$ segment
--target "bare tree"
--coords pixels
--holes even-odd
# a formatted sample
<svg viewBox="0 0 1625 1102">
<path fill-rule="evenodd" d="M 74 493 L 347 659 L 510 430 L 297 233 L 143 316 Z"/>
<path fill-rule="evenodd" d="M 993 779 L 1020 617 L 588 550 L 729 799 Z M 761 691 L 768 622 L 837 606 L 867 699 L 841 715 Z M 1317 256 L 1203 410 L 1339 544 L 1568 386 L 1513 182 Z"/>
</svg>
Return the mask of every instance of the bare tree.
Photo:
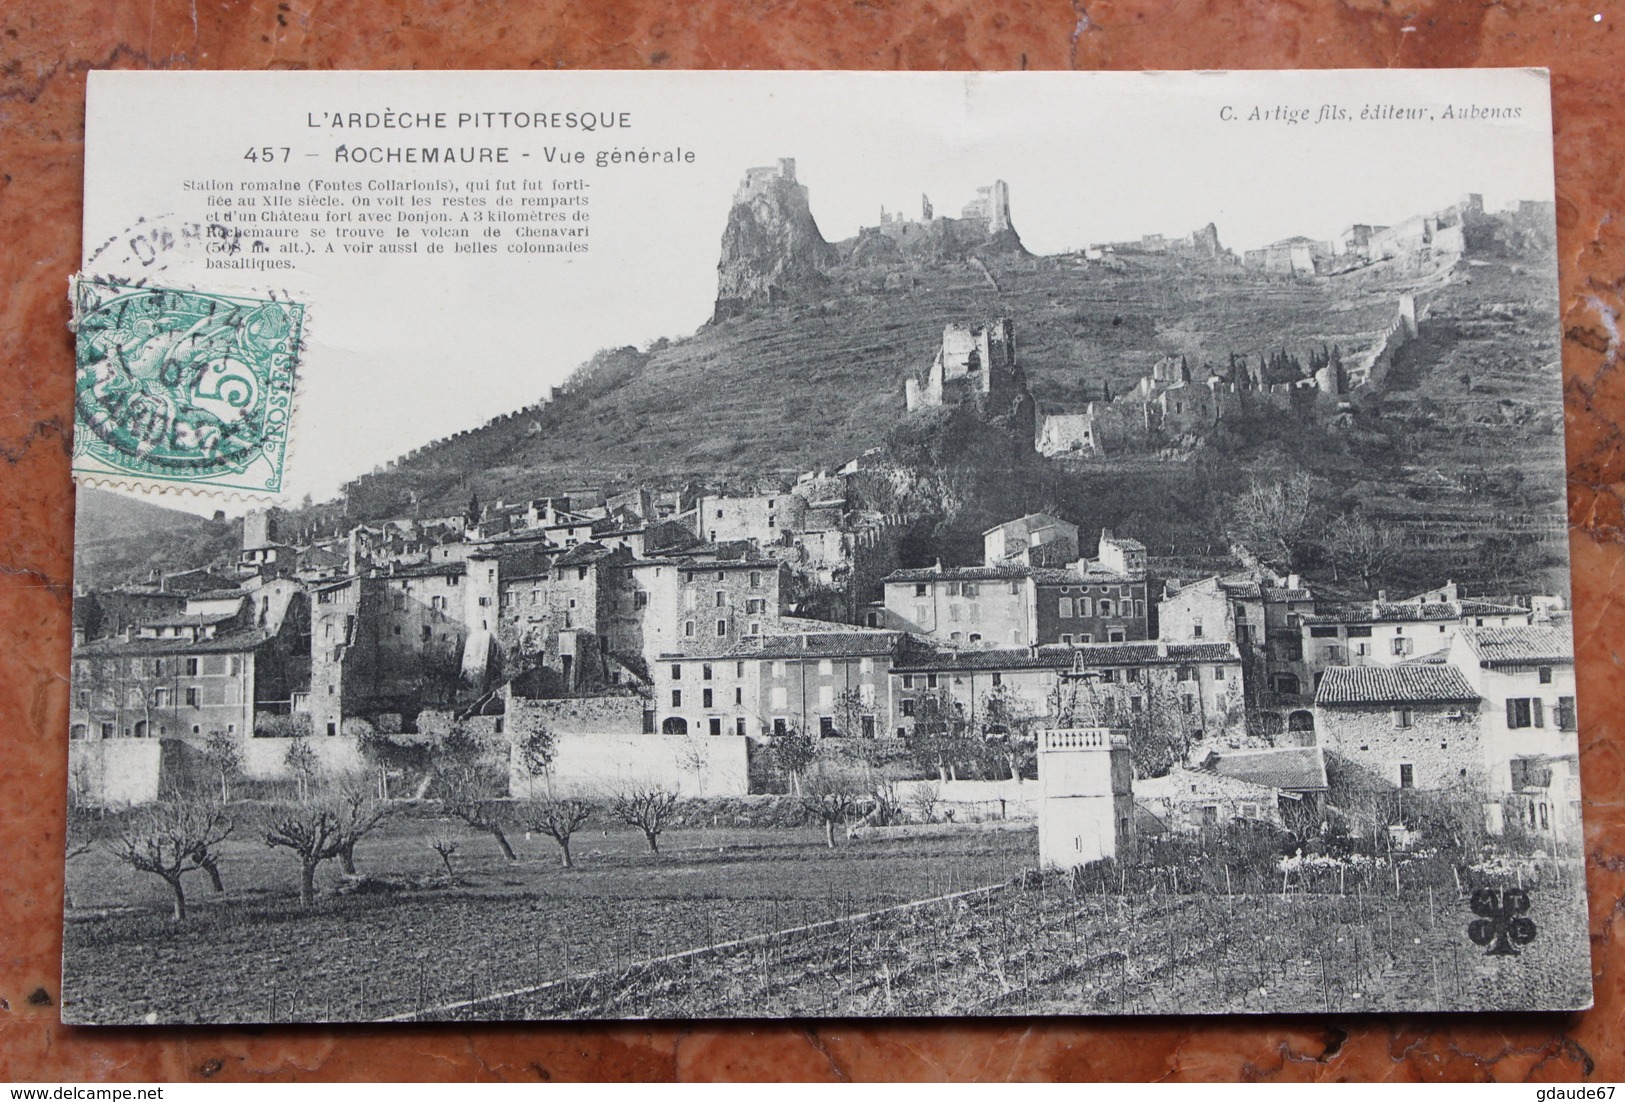
<svg viewBox="0 0 1625 1102">
<path fill-rule="evenodd" d="M 300 901 L 303 906 L 312 907 L 315 897 L 314 875 L 320 864 L 339 855 L 343 841 L 343 825 L 335 808 L 322 804 L 290 804 L 271 811 L 265 821 L 265 839 L 268 847 L 288 849 L 299 859 L 301 868 Z"/>
<path fill-rule="evenodd" d="M 928 823 L 934 822 L 937 808 L 940 803 L 940 784 L 928 781 L 917 785 L 911 795 L 909 802 L 914 813 L 921 822 Z"/>
<path fill-rule="evenodd" d="M 848 771 L 826 763 L 811 771 L 804 780 L 800 799 L 805 813 L 823 822 L 827 847 L 835 848 L 835 826 L 848 822 L 863 803 L 862 786 L 857 778 Z"/>
<path fill-rule="evenodd" d="M 441 804 L 447 813 L 461 820 L 472 829 L 488 834 L 497 842 L 505 859 L 511 862 L 518 859 L 506 833 L 516 825 L 513 810 L 509 803 L 490 794 L 488 779 L 477 766 L 465 766 L 448 771 L 441 776 L 446 788 Z"/>
<path fill-rule="evenodd" d="M 242 775 L 243 769 L 242 748 L 236 736 L 219 730 L 210 731 L 204 750 L 205 757 L 219 781 L 221 803 L 230 802 L 230 784 Z"/>
<path fill-rule="evenodd" d="M 546 834 L 555 840 L 561 851 L 561 865 L 567 868 L 574 867 L 570 846 L 572 835 L 589 820 L 593 812 L 592 805 L 582 800 L 549 798 L 535 802 L 527 820 L 531 829 Z"/>
<path fill-rule="evenodd" d="M 320 774 L 322 764 L 304 736 L 296 736 L 290 742 L 285 753 L 284 760 L 285 766 L 295 777 L 300 802 L 308 802 L 311 794 L 311 782 Z"/>
<path fill-rule="evenodd" d="M 678 794 L 654 782 L 632 782 L 613 791 L 609 798 L 609 808 L 613 816 L 622 822 L 639 830 L 644 834 L 651 852 L 658 852 L 658 837 L 666 828 L 678 802 Z"/>
<path fill-rule="evenodd" d="M 106 847 L 110 854 L 136 870 L 158 876 L 168 884 L 174 896 L 173 918 L 178 922 L 186 918 L 186 908 L 183 879 L 188 872 L 203 871 L 209 875 L 215 891 L 224 890 L 219 873 L 217 848 L 231 833 L 234 825 L 221 806 L 211 801 L 169 800 L 151 806 L 133 814 L 121 831 Z"/>
<path fill-rule="evenodd" d="M 816 746 L 810 738 L 796 729 L 790 729 L 784 734 L 773 737 L 771 751 L 778 765 L 786 774 L 792 794 L 800 795 L 802 774 L 813 761 L 816 755 Z"/>
<path fill-rule="evenodd" d="M 530 729 L 522 733 L 516 744 L 522 765 L 532 779 L 547 777 L 557 754 L 557 736 L 553 730 L 539 720 L 529 725 Z M 516 723 L 519 717 L 515 716 Z"/>
<path fill-rule="evenodd" d="M 458 852 L 459 844 L 456 839 L 443 835 L 438 835 L 429 839 L 428 844 L 440 857 L 449 877 L 456 877 L 450 858 Z"/>
<path fill-rule="evenodd" d="M 1361 511 L 1339 515 L 1326 526 L 1324 543 L 1337 565 L 1358 576 L 1368 594 L 1374 589 L 1378 579 L 1402 560 L 1409 549 L 1405 535 L 1390 524 L 1377 522 Z"/>
<path fill-rule="evenodd" d="M 339 842 L 338 855 L 343 871 L 348 875 L 356 875 L 354 856 L 355 846 L 385 820 L 390 812 L 388 806 L 375 798 L 368 785 L 359 780 L 344 787 L 338 796 L 336 811 L 339 821 Z"/>
<path fill-rule="evenodd" d="M 1267 561 L 1286 571 L 1294 570 L 1301 553 L 1311 543 L 1317 516 L 1314 481 L 1307 473 L 1296 472 L 1283 481 L 1252 483 L 1249 489 L 1231 502 L 1231 528 L 1234 536 Z"/>
</svg>

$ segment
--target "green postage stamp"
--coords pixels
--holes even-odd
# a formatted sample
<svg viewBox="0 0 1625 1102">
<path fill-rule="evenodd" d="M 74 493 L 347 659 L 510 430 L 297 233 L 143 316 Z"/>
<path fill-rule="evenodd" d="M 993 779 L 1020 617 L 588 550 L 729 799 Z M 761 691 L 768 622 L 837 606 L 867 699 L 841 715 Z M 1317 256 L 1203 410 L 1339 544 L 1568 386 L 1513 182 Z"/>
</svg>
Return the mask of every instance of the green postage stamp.
<svg viewBox="0 0 1625 1102">
<path fill-rule="evenodd" d="M 75 284 L 76 376 L 73 473 L 88 478 L 276 495 L 281 492 L 305 318 L 304 305 L 289 301 L 79 279 Z"/>
</svg>

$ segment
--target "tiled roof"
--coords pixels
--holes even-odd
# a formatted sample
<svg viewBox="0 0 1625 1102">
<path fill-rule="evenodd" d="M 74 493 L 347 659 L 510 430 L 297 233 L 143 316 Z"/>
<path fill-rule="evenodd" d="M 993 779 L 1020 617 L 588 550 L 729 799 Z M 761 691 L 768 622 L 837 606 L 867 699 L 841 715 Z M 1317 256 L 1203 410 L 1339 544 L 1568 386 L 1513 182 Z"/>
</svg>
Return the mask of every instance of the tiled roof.
<svg viewBox="0 0 1625 1102">
<path fill-rule="evenodd" d="M 1034 569 L 1018 563 L 950 568 L 921 568 L 897 570 L 882 580 L 886 583 L 950 581 L 1009 580 L 1031 577 Z"/>
<path fill-rule="evenodd" d="M 1526 616 L 1530 615 L 1530 610 L 1519 606 L 1477 599 L 1463 599 L 1459 604 L 1464 615 L 1519 615 Z"/>
<path fill-rule="evenodd" d="M 1036 648 L 1004 648 L 960 651 L 946 650 L 919 652 L 901 656 L 893 669 L 903 671 L 1051 669 L 1066 670 L 1078 666 L 1084 669 L 1210 662 L 1217 663 L 1238 661 L 1239 657 L 1232 644 L 1225 642 L 1188 643 L 1167 643 L 1165 654 L 1159 641 L 1040 646 Z"/>
<path fill-rule="evenodd" d="M 1335 624 L 1393 622 L 1428 622 L 1459 619 L 1462 613 L 1459 605 L 1445 602 L 1419 604 L 1413 603 L 1371 602 L 1364 604 L 1341 606 L 1316 615 L 1304 615 L 1304 621 L 1310 623 Z"/>
<path fill-rule="evenodd" d="M 1541 626 L 1508 627 L 1463 629 L 1462 636 L 1478 657 L 1482 666 L 1491 667 L 1536 664 L 1573 664 L 1572 638 L 1567 630 Z"/>
<path fill-rule="evenodd" d="M 1470 702 L 1478 700 L 1479 695 L 1455 666 L 1431 664 L 1381 666 L 1332 667 L 1324 671 L 1315 699 L 1317 705 L 1426 703 Z"/>
<path fill-rule="evenodd" d="M 1320 747 L 1288 747 L 1254 751 L 1235 751 L 1211 758 L 1204 768 L 1221 775 L 1287 791 L 1320 791 L 1328 788 L 1324 758 Z"/>
<path fill-rule="evenodd" d="M 373 576 L 389 578 L 411 578 L 460 575 L 466 574 L 467 570 L 465 561 L 453 560 L 439 563 L 427 563 L 408 565 L 396 565 L 393 570 L 379 570 Z"/>
<path fill-rule="evenodd" d="M 1047 567 L 1033 568 L 1031 573 L 1036 582 L 1043 585 L 1121 584 L 1142 581 L 1141 576 L 1122 573 L 1101 567 L 1096 563 L 1090 562 L 1084 572 L 1071 569 Z"/>
<path fill-rule="evenodd" d="M 1292 588 L 1269 586 L 1261 586 L 1261 593 L 1264 599 L 1275 602 L 1313 601 L 1313 592 L 1305 587 Z"/>
<path fill-rule="evenodd" d="M 816 631 L 793 634 L 756 636 L 734 641 L 695 640 L 692 645 L 661 653 L 661 660 L 730 659 L 773 659 L 884 656 L 894 652 L 903 633 L 864 631 Z"/>
<path fill-rule="evenodd" d="M 250 631 L 196 641 L 176 638 L 158 639 L 134 639 L 112 638 L 95 641 L 74 649 L 73 658 L 122 657 L 126 656 L 147 657 L 217 653 L 246 653 L 269 641 L 273 635 L 263 631 Z"/>
</svg>

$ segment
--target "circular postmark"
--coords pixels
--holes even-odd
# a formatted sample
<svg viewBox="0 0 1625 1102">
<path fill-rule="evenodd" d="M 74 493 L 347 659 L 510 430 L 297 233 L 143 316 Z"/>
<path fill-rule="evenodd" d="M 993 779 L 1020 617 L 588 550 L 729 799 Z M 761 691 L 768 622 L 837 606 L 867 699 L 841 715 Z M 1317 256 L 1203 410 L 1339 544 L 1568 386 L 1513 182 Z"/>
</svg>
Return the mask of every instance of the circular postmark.
<svg viewBox="0 0 1625 1102">
<path fill-rule="evenodd" d="M 303 305 L 294 302 L 147 286 L 130 286 L 82 280 L 76 290 L 75 470 L 229 486 L 251 483 L 254 488 L 279 489 L 303 323 Z"/>
</svg>

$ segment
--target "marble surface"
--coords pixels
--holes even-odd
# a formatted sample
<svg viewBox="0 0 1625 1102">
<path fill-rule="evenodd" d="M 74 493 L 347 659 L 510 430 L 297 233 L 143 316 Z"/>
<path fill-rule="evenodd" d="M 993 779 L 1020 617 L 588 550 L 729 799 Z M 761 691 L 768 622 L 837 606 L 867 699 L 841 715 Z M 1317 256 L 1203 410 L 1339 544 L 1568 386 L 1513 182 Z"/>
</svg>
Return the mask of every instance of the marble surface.
<svg viewBox="0 0 1625 1102">
<path fill-rule="evenodd" d="M 1621 725 L 1625 529 L 1625 373 L 1620 372 L 1618 322 L 1625 272 L 1625 142 L 1618 116 L 1619 73 L 1625 69 L 1625 12 L 1613 5 L 1480 0 L 1353 0 L 1323 4 L 1180 0 L 1018 0 L 686 3 L 680 0 L 351 3 L 259 0 L 11 1 L 0 7 L 0 534 L 0 958 L 0 1080 L 195 1079 L 1093 1079 L 1624 1079 L 1625 933 L 1625 753 Z M 84 74 L 90 68 L 1048 68 L 1109 69 L 1547 65 L 1553 72 L 1574 579 L 1596 1009 L 1579 1015 L 1013 1021 L 463 1028 L 94 1030 L 57 1024 L 72 514 L 67 455 L 72 371 L 64 289 L 79 252 Z"/>
</svg>

